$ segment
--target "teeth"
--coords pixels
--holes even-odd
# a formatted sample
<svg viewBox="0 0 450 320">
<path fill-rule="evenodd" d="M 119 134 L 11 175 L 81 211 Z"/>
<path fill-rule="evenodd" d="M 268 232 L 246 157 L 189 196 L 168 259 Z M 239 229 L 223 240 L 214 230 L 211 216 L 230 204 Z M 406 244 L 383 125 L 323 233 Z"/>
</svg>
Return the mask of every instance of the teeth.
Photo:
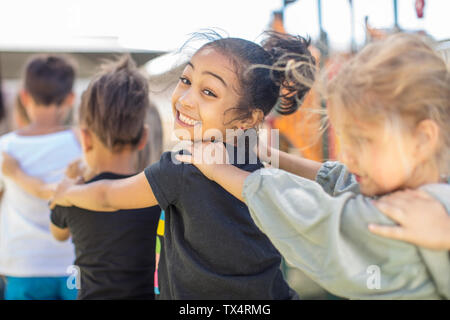
<svg viewBox="0 0 450 320">
<path fill-rule="evenodd" d="M 179 114 L 179 118 L 183 123 L 194 126 L 197 122 L 197 121 L 190 118 L 184 115 L 180 112 Z"/>
</svg>

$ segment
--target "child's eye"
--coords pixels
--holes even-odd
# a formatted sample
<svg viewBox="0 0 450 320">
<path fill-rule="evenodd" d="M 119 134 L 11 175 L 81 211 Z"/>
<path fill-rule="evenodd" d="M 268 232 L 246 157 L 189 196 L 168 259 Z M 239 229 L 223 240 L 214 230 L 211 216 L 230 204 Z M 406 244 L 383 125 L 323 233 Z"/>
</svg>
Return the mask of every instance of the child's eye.
<svg viewBox="0 0 450 320">
<path fill-rule="evenodd" d="M 182 83 L 186 85 L 190 85 L 191 84 L 190 80 L 185 77 L 183 77 L 183 76 L 179 78 Z"/>
<path fill-rule="evenodd" d="M 209 96 L 216 97 L 218 96 L 212 92 L 212 91 L 208 89 L 204 89 L 203 92 L 205 94 Z"/>
</svg>

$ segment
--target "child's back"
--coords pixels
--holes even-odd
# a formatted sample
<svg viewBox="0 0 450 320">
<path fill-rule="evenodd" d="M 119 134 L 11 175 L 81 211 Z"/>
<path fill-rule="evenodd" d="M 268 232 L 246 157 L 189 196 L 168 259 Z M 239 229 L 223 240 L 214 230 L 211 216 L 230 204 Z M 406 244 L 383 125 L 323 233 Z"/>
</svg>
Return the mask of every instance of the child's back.
<svg viewBox="0 0 450 320">
<path fill-rule="evenodd" d="M 159 162 L 144 170 L 160 206 L 165 212 L 165 231 L 158 271 L 158 283 L 162 289 L 160 299 L 239 299 L 290 299 L 296 296 L 283 278 L 280 267 L 281 256 L 268 239 L 256 226 L 250 216 L 247 206 L 222 188 L 202 175 L 194 166 L 182 164 L 178 165 L 173 163 L 171 153 L 165 152 Z M 257 163 L 235 164 L 239 168 L 251 172 L 261 168 L 262 164 L 258 161 Z"/>
<path fill-rule="evenodd" d="M 49 231 L 49 211 L 47 201 L 36 197 L 24 191 L 9 179 L 3 179 L 4 191 L 1 210 L 0 253 L 0 273 L 13 276 L 62 276 L 66 274 L 67 267 L 72 264 L 74 256 L 72 243 L 59 243 L 53 239 Z M 20 162 L 23 170 L 30 175 L 39 178 L 48 183 L 54 183 L 60 181 L 68 164 L 80 156 L 80 146 L 71 130 L 44 135 L 32 136 L 21 136 L 14 132 L 6 134 L 0 138 L 0 149 L 10 154 Z"/>
<path fill-rule="evenodd" d="M 71 234 L 76 254 L 75 264 L 79 267 L 80 278 L 78 299 L 154 299 L 154 282 L 156 231 L 161 211 L 160 206 L 155 206 L 132 210 L 122 210 L 111 212 L 95 212 L 74 206 L 70 207 L 56 206 L 51 214 L 52 230 L 56 227 L 60 233 Z M 115 63 L 109 64 L 97 75 L 83 94 L 79 115 L 80 135 L 84 158 L 89 169 L 95 176 L 86 183 L 107 179 L 115 180 L 130 177 L 137 173 L 138 151 L 145 147 L 148 129 L 144 123 L 149 104 L 147 81 L 138 71 L 131 59 L 125 57 Z M 66 236 L 58 239 L 65 240 Z"/>
<path fill-rule="evenodd" d="M 48 183 L 55 183 L 61 180 L 68 164 L 80 156 L 80 147 L 73 131 L 63 127 L 64 118 L 73 101 L 72 89 L 75 73 L 72 65 L 62 57 L 46 56 L 33 57 L 27 66 L 25 76 L 25 89 L 20 93 L 30 118 L 30 123 L 19 131 L 6 134 L 0 138 L 0 148 L 2 152 L 7 152 L 20 161 L 23 170 L 30 175 L 39 178 Z M 58 289 L 46 296 L 27 286 L 33 281 L 40 281 L 44 277 L 60 277 L 62 282 L 65 279 L 67 267 L 73 263 L 73 247 L 71 243 L 61 244 L 52 239 L 49 229 L 49 212 L 47 201 L 33 196 L 26 192 L 9 179 L 2 179 L 4 190 L 2 205 L 0 249 L 0 272 L 10 277 L 6 290 L 6 299 L 51 299 L 66 298 L 64 289 Z M 19 280 L 15 286 L 13 280 Z"/>
<path fill-rule="evenodd" d="M 121 210 L 113 212 L 95 212 L 76 207 L 57 207 L 52 212 L 51 219 L 53 224 L 60 228 L 69 228 L 75 248 L 76 256 L 75 264 L 80 268 L 80 280 L 79 293 L 77 299 L 154 299 L 154 287 L 153 283 L 155 260 L 155 242 L 156 229 L 161 209 L 157 206 L 133 210 Z M 88 183 L 104 179 L 121 179 L 129 176 L 105 172 L 91 179 Z"/>
</svg>

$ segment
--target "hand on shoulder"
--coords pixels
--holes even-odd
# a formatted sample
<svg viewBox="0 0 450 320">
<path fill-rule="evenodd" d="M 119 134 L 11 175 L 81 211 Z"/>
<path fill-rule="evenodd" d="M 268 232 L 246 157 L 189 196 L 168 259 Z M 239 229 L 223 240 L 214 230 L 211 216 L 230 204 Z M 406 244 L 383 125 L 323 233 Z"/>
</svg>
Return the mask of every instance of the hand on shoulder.
<svg viewBox="0 0 450 320">
<path fill-rule="evenodd" d="M 369 225 L 369 230 L 378 235 L 412 243 L 416 245 L 436 250 L 450 250 L 450 217 L 443 205 L 424 191 L 420 190 L 406 190 L 399 191 L 383 197 L 378 200 L 374 201 L 375 206 L 388 217 L 398 223 L 398 226 Z"/>
</svg>

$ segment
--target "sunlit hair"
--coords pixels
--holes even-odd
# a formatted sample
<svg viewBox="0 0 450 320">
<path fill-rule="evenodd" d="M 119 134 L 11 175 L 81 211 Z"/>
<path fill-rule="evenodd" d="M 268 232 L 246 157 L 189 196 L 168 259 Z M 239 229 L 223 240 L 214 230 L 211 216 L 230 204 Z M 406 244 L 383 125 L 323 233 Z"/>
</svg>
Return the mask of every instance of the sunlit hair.
<svg viewBox="0 0 450 320">
<path fill-rule="evenodd" d="M 76 65 L 74 61 L 71 57 L 64 55 L 37 54 L 30 57 L 25 67 L 24 78 L 24 88 L 32 97 L 37 104 L 44 106 L 48 106 L 52 105 L 61 106 L 66 98 L 72 91 L 75 79 L 75 73 Z"/>
<path fill-rule="evenodd" d="M 440 128 L 440 137 L 435 160 L 441 174 L 448 174 L 450 142 L 450 132 L 449 128 L 450 118 L 450 79 L 448 67 L 438 53 L 434 50 L 430 41 L 421 36 L 409 34 L 395 34 L 385 39 L 369 44 L 360 52 L 340 69 L 337 75 L 327 82 L 322 80 L 321 87 L 327 100 L 328 107 L 333 109 L 333 113 L 348 119 L 350 124 L 351 119 L 358 119 L 367 123 L 391 126 L 394 124 L 402 130 L 413 130 L 420 121 L 427 119 L 434 121 Z M 341 130 L 345 132 L 345 125 Z"/>
<path fill-rule="evenodd" d="M 89 84 L 88 88 L 83 92 L 79 112 L 79 124 L 93 131 L 107 148 L 115 152 L 121 152 L 126 145 L 134 147 L 138 145 L 144 132 L 144 125 L 147 111 L 150 103 L 149 100 L 147 79 L 143 76 L 137 68 L 135 63 L 129 55 L 124 55 L 115 61 L 111 61 L 102 65 L 100 70 Z"/>
</svg>

